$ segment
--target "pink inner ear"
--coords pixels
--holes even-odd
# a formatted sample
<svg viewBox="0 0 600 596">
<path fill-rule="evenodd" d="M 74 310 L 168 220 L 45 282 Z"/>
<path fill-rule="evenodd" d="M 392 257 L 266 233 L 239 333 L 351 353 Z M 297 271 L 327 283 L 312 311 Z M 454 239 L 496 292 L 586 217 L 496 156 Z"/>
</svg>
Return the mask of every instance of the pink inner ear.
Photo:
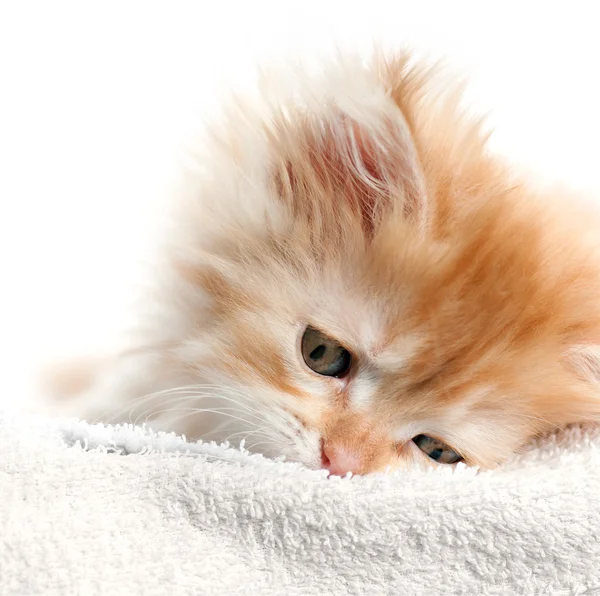
<svg viewBox="0 0 600 596">
<path fill-rule="evenodd" d="M 418 164 L 416 159 L 415 150 L 411 140 L 402 142 L 399 132 L 390 121 L 386 126 L 387 136 L 378 147 L 376 139 L 370 136 L 354 121 L 351 126 L 361 166 L 374 185 L 379 187 L 379 202 L 383 203 L 381 207 L 390 208 L 400 197 L 394 197 L 392 193 L 401 193 L 403 215 L 408 221 L 418 216 L 425 210 L 425 193 Z M 362 214 L 368 218 L 368 213 L 373 213 L 374 204 L 378 197 L 374 197 L 369 211 Z M 381 194 L 385 195 L 382 200 Z"/>
<path fill-rule="evenodd" d="M 426 192 L 423 176 L 414 144 L 407 125 L 403 127 L 386 120 L 385 129 L 386 133 L 384 138 L 380 139 L 370 137 L 356 125 L 355 137 L 360 140 L 363 164 L 374 180 L 380 183 L 389 192 L 401 194 L 402 210 L 404 217 L 415 222 L 425 215 L 426 205 Z M 399 200 L 399 197 L 391 197 L 392 202 Z"/>
<path fill-rule="evenodd" d="M 311 221 L 317 208 L 338 217 L 341 210 L 348 207 L 358 218 L 366 236 L 372 238 L 379 223 L 399 206 L 407 219 L 418 220 L 423 216 L 425 202 L 424 185 L 415 150 L 409 131 L 399 113 L 399 123 L 389 122 L 373 131 L 354 121 L 344 114 L 340 114 L 316 127 L 311 122 L 300 128 L 300 135 L 295 141 L 298 145 L 299 152 L 289 159 L 276 182 L 278 189 L 283 196 L 287 194 L 297 214 L 302 214 Z"/>
<path fill-rule="evenodd" d="M 376 213 L 383 207 L 382 202 L 392 203 L 389 196 L 384 194 L 380 166 L 373 152 L 365 142 L 358 127 L 354 125 L 356 132 L 350 134 L 344 125 L 335 129 L 329 123 L 319 136 L 311 129 L 305 130 L 305 149 L 300 159 L 287 161 L 285 165 L 285 174 L 295 213 L 304 216 L 311 222 L 316 208 L 334 215 L 346 206 L 360 218 L 362 227 L 367 237 L 373 237 L 376 223 Z M 280 193 L 285 195 L 285 185 L 279 179 L 276 184 Z M 340 135 L 340 130 L 344 130 L 344 136 Z"/>
<path fill-rule="evenodd" d="M 340 139 L 332 138 L 329 148 L 329 160 L 333 161 L 338 177 L 338 183 L 343 190 L 342 196 L 360 215 L 365 233 L 368 237 L 373 237 L 378 217 L 391 210 L 393 200 L 386 180 L 385 171 L 390 164 L 383 163 L 390 158 L 377 150 L 372 139 L 365 133 L 357 123 L 346 121 L 339 127 L 347 137 Z"/>
</svg>

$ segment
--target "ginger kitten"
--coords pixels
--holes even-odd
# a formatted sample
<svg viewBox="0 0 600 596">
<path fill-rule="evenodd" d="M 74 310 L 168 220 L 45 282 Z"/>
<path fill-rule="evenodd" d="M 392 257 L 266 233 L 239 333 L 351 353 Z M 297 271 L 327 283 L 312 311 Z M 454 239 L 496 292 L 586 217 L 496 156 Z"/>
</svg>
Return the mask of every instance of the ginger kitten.
<svg viewBox="0 0 600 596">
<path fill-rule="evenodd" d="M 461 113 L 458 89 L 441 89 L 437 73 L 402 56 L 361 62 L 341 59 L 318 77 L 297 77 L 295 92 L 279 100 L 267 90 L 258 106 L 238 102 L 228 110 L 223 128 L 214 134 L 190 186 L 177 203 L 175 227 L 156 271 L 156 289 L 147 297 L 131 349 L 95 369 L 93 383 L 70 403 L 82 417 L 107 421 L 135 421 L 186 434 L 189 438 L 237 442 L 268 456 L 281 456 L 338 474 L 362 474 L 424 462 L 449 465 L 459 461 L 489 467 L 504 461 L 531 438 L 559 426 L 600 419 L 600 238 L 596 221 L 573 208 L 568 197 L 541 195 L 511 175 L 501 160 L 489 154 L 481 124 Z"/>
</svg>

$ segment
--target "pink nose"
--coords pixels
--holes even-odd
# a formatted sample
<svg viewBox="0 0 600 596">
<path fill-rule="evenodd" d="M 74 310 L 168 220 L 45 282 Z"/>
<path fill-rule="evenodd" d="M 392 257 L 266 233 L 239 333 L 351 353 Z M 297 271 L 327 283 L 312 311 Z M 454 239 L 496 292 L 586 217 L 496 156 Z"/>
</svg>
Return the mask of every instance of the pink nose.
<svg viewBox="0 0 600 596">
<path fill-rule="evenodd" d="M 340 476 L 345 476 L 348 472 L 359 473 L 360 469 L 360 456 L 346 448 L 324 442 L 322 450 L 322 467 L 329 470 L 330 474 Z"/>
</svg>

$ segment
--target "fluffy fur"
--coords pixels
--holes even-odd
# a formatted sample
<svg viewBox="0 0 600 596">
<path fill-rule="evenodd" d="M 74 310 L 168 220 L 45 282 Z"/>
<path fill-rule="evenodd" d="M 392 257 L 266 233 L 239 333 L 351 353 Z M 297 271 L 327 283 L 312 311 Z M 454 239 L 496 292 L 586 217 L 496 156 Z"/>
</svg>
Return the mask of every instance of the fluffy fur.
<svg viewBox="0 0 600 596">
<path fill-rule="evenodd" d="M 347 458 L 343 470 L 366 473 L 430 460 L 410 440 L 418 434 L 428 434 L 452 446 L 468 463 L 489 467 L 503 461 L 534 436 L 561 425 L 599 419 L 600 247 L 595 219 L 574 209 L 567 197 L 537 194 L 486 150 L 486 136 L 479 121 L 468 118 L 460 109 L 460 89 L 404 55 L 388 59 L 377 57 L 367 63 L 340 59 L 321 74 L 297 76 L 287 95 L 273 89 L 274 78 L 266 76 L 259 102 L 233 101 L 221 129 L 215 130 L 177 207 L 176 224 L 156 270 L 157 288 L 136 332 L 134 349 L 98 367 L 92 386 L 76 402 L 88 418 L 141 421 L 203 439 L 243 441 L 249 449 L 321 467 L 323 445 Z M 348 378 L 319 377 L 304 364 L 299 338 L 309 323 L 337 340 L 353 354 L 356 364 Z"/>
</svg>

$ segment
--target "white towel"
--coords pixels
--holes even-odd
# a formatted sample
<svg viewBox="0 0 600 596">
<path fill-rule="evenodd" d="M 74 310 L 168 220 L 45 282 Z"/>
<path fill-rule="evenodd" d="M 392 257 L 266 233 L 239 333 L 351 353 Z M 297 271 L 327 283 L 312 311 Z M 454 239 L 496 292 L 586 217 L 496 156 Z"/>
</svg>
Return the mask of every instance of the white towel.
<svg viewBox="0 0 600 596">
<path fill-rule="evenodd" d="M 95 426 L 73 421 L 32 421 L 6 417 L 0 420 L 0 594 L 89 595 L 293 595 L 348 594 L 372 595 L 597 594 L 600 590 L 600 430 L 573 429 L 555 436 L 496 471 L 479 473 L 463 466 L 424 473 L 415 471 L 365 477 L 327 479 L 323 473 L 214 445 L 187 443 L 174 435 L 156 434 L 142 428 Z"/>
</svg>

